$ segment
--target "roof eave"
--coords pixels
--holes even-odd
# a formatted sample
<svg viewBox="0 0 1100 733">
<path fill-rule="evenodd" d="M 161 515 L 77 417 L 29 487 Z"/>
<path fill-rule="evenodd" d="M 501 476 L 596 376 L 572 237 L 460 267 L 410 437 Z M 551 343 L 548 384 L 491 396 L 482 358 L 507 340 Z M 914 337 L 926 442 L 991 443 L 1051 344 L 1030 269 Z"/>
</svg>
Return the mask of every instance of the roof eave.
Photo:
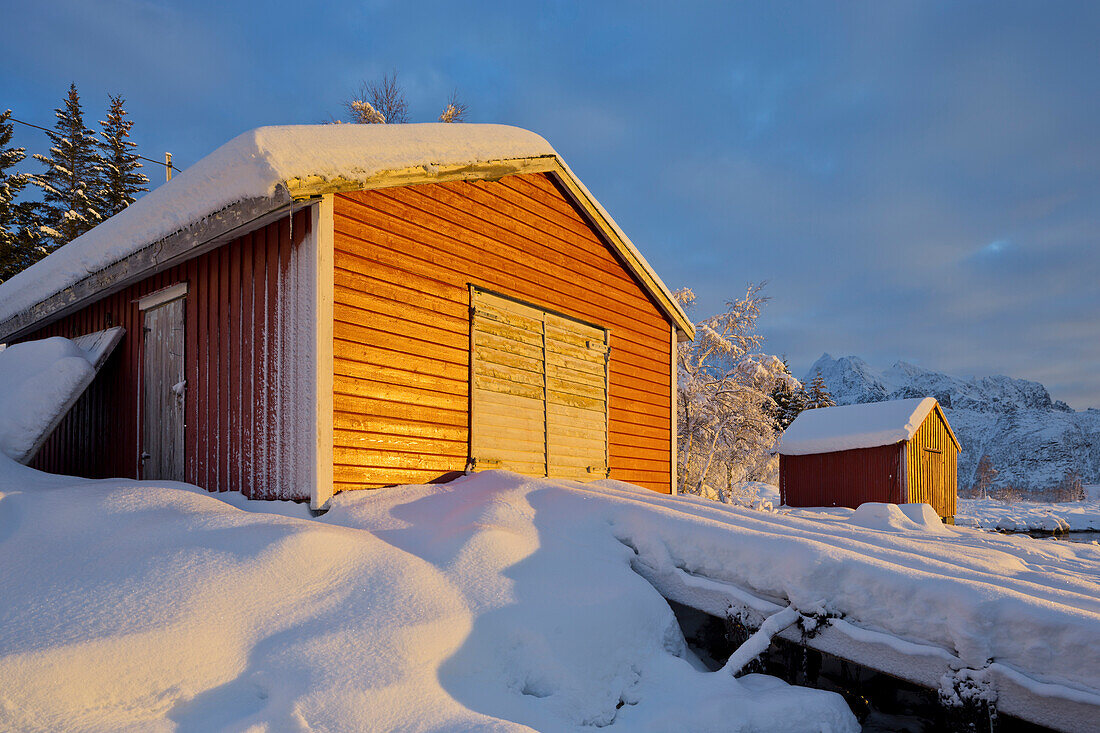
<svg viewBox="0 0 1100 733">
<path fill-rule="evenodd" d="M 948 434 L 955 445 L 957 450 L 961 452 L 961 445 L 953 431 L 948 420 L 942 410 L 942 409 L 937 400 L 934 410 L 939 416 L 947 430 Z"/>
<path fill-rule="evenodd" d="M 74 311 L 89 301 L 111 294 L 136 281 L 200 254 L 265 223 L 271 217 L 288 208 L 292 210 L 323 194 L 456 181 L 490 181 L 517 174 L 547 173 L 556 177 L 595 229 L 600 232 L 672 324 L 679 341 L 694 338 L 694 327 L 659 277 L 610 216 L 557 155 L 545 155 L 531 158 L 505 159 L 462 165 L 428 165 L 380 172 L 363 179 L 326 179 L 316 175 L 290 179 L 278 187 L 272 196 L 245 199 L 207 216 L 184 229 L 146 245 L 140 250 L 51 295 L 0 324 L 0 342 L 18 337 Z"/>
<path fill-rule="evenodd" d="M 278 187 L 273 196 L 244 199 L 211 214 L 183 229 L 146 245 L 139 250 L 85 277 L 72 285 L 52 294 L 0 324 L 0 343 L 18 338 L 77 310 L 84 305 L 116 292 L 131 284 L 212 249 L 273 219 L 285 214 L 286 210 L 295 208 L 295 203 L 284 187 Z"/>
<path fill-rule="evenodd" d="M 327 179 L 317 176 L 291 179 L 285 183 L 292 198 L 299 199 L 318 195 L 431 183 L 459 181 L 495 181 L 510 175 L 549 173 L 560 182 L 594 228 L 600 232 L 640 282 L 675 328 L 679 340 L 694 339 L 694 326 L 657 274 L 621 229 L 572 172 L 560 157 L 550 154 L 528 158 L 502 159 L 473 164 L 418 166 L 397 170 L 382 171 L 364 179 Z"/>
</svg>

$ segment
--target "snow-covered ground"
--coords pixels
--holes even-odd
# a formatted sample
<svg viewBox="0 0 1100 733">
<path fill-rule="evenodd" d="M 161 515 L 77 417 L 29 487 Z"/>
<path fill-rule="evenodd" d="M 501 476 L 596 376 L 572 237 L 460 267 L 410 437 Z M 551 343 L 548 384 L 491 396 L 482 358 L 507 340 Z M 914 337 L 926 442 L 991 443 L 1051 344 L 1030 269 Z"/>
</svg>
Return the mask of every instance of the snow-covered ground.
<svg viewBox="0 0 1100 733">
<path fill-rule="evenodd" d="M 236 494 L 212 495 L 184 484 L 84 480 L 44 475 L 0 457 L 0 729 L 41 730 L 235 729 L 570 730 L 613 723 L 629 730 L 857 730 L 856 721 L 837 694 L 788 686 L 775 678 L 707 672 L 694 660 L 667 604 L 646 578 L 678 576 L 731 588 L 801 611 L 839 615 L 848 627 L 941 648 L 978 670 L 992 660 L 1035 684 L 1100 703 L 1100 547 L 1034 541 L 924 523 L 891 506 L 822 519 L 660 495 L 613 481 L 584 484 L 489 472 L 442 484 L 339 494 L 327 514 L 313 519 L 302 506 L 246 501 Z"/>
<path fill-rule="evenodd" d="M 757 675 L 738 678 L 706 672 L 692 660 L 668 604 L 630 567 L 634 556 L 612 524 L 620 511 L 646 507 L 650 495 L 637 488 L 598 489 L 500 474 L 479 475 L 444 486 L 424 486 L 338 495 L 329 513 L 313 520 L 303 506 L 245 501 L 238 494 L 212 495 L 187 485 L 83 480 L 47 476 L 0 458 L 0 717 L 1 730 L 245 730 L 257 725 L 270 730 L 570 730 L 614 723 L 632 730 L 718 730 L 735 724 L 745 730 L 856 731 L 856 722 L 841 697 Z"/>
<path fill-rule="evenodd" d="M 958 501 L 956 520 L 957 525 L 1018 532 L 1035 531 L 1064 532 L 1069 531 L 1100 531 L 1100 499 L 1091 498 L 1084 501 L 1058 503 L 1004 502 L 993 499 L 960 499 Z"/>
</svg>

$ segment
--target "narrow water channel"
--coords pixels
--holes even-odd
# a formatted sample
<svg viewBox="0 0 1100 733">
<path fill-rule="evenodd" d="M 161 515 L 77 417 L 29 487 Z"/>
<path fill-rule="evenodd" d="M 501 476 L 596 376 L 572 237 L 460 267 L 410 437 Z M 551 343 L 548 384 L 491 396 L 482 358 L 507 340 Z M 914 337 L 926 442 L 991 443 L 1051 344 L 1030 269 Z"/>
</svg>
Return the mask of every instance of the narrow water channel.
<svg viewBox="0 0 1100 733">
<path fill-rule="evenodd" d="M 909 733 L 1043 733 L 1049 729 L 983 709 L 963 710 L 941 706 L 937 691 L 922 687 L 837 657 L 776 637 L 765 654 L 746 668 L 744 673 L 763 673 L 783 679 L 790 684 L 836 692 L 844 697 L 866 733 L 904 732 Z M 751 631 L 728 619 L 718 618 L 676 602 L 668 601 L 679 623 L 690 648 L 708 670 L 717 671 Z"/>
<path fill-rule="evenodd" d="M 1004 534 L 1012 534 L 1025 535 L 1037 539 L 1054 540 L 1079 543 L 1100 543 L 1100 531 L 1074 531 L 1062 533 L 1055 533 L 1038 530 L 1024 532 L 998 532 Z"/>
</svg>

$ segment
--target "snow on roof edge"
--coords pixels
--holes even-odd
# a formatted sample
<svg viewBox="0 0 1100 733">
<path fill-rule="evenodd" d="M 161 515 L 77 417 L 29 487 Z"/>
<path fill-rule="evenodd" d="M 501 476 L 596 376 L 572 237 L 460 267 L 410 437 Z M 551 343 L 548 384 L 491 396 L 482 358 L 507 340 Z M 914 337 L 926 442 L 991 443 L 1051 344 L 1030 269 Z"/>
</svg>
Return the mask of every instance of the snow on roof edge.
<svg viewBox="0 0 1100 733">
<path fill-rule="evenodd" d="M 37 263 L 0 284 L 0 324 L 5 323 L 69 287 L 144 248 L 247 198 L 272 198 L 278 187 L 290 179 L 317 176 L 327 179 L 363 180 L 386 171 L 426 166 L 475 164 L 510 159 L 559 156 L 546 140 L 535 133 L 507 125 L 426 123 L 395 125 L 305 125 L 259 127 L 240 134 L 195 163 L 167 183 L 157 187 L 123 211 L 65 245 Z"/>
<path fill-rule="evenodd" d="M 667 299 L 671 307 L 675 309 L 674 320 L 677 314 L 683 322 L 685 334 L 690 341 L 694 339 L 695 328 L 687 314 L 673 296 L 670 290 L 634 244 L 617 223 L 559 155 L 558 160 L 563 169 L 595 208 L 633 256 L 638 260 L 640 265 L 652 278 L 656 286 Z"/>
<path fill-rule="evenodd" d="M 804 410 L 785 431 L 776 452 L 782 455 L 805 455 L 884 446 L 910 440 L 931 412 L 939 406 L 933 397 L 925 397 Z"/>
</svg>

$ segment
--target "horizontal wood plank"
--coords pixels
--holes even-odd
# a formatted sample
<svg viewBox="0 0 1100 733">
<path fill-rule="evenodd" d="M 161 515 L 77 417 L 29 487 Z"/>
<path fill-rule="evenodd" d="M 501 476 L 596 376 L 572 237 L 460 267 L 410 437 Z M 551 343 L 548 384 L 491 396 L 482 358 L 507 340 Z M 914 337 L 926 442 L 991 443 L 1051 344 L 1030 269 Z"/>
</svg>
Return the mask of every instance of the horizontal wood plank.
<svg viewBox="0 0 1100 733">
<path fill-rule="evenodd" d="M 546 175 L 510 176 L 499 182 L 429 184 L 401 189 L 356 192 L 336 196 L 334 429 L 345 467 L 336 471 L 337 488 L 430 481 L 465 468 L 470 403 L 483 412 L 484 439 L 502 443 L 497 451 L 532 474 L 544 471 L 542 427 L 551 425 L 550 457 L 561 456 L 556 471 L 583 481 L 604 477 L 588 473 L 587 466 L 605 462 L 604 440 L 610 453 L 612 477 L 667 491 L 670 471 L 670 324 L 582 215 Z M 534 308 L 510 301 L 484 307 L 470 319 L 469 284 L 531 302 Z M 474 355 L 474 391 L 470 393 L 471 342 L 484 342 Z M 611 355 L 604 354 L 603 331 L 591 323 L 611 329 Z M 541 379 L 543 368 L 550 388 L 544 409 Z M 601 395 L 610 381 L 609 406 Z M 412 460 L 423 452 L 427 464 Z"/>
</svg>

